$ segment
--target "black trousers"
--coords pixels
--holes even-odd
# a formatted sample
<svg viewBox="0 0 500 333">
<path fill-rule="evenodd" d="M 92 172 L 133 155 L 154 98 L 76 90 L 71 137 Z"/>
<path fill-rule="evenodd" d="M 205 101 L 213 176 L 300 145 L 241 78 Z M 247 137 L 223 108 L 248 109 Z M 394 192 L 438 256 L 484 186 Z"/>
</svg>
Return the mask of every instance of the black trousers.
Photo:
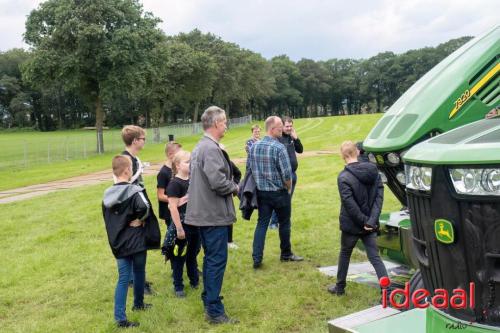
<svg viewBox="0 0 500 333">
<path fill-rule="evenodd" d="M 341 237 L 341 248 L 339 256 L 339 260 L 337 276 L 337 285 L 339 289 L 344 289 L 346 285 L 346 279 L 351 255 L 354 247 L 359 239 L 363 242 L 369 260 L 376 272 L 378 279 L 384 276 L 387 276 L 387 271 L 379 255 L 376 240 L 377 234 L 374 232 L 362 235 L 354 235 L 342 232 Z"/>
</svg>

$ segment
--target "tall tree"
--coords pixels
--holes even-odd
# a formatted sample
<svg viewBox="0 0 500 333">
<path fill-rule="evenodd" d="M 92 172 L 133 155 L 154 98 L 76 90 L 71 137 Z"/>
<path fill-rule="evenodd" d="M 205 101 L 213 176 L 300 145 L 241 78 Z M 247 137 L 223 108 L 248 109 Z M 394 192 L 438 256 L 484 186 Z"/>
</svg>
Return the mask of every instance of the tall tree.
<svg viewBox="0 0 500 333">
<path fill-rule="evenodd" d="M 56 82 L 61 82 L 66 90 L 79 92 L 95 110 L 97 137 L 97 151 L 101 154 L 104 150 L 103 135 L 102 131 L 104 122 L 103 99 L 107 96 L 112 96 L 115 91 L 125 91 L 144 81 L 144 76 L 140 69 L 147 55 L 162 36 L 162 32 L 157 27 L 159 20 L 150 13 L 144 13 L 141 5 L 135 0 L 48 0 L 31 12 L 26 21 L 25 41 L 33 48 L 33 56 L 26 64 L 23 69 L 24 78 L 36 86 L 52 85 Z"/>
</svg>

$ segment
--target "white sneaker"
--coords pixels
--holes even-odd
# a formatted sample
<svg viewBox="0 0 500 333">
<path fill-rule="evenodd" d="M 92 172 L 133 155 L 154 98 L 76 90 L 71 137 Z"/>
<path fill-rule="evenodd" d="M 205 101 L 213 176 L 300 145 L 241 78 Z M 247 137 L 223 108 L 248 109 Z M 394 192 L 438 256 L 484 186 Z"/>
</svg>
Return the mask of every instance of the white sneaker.
<svg viewBox="0 0 500 333">
<path fill-rule="evenodd" d="M 229 242 L 228 244 L 228 248 L 230 249 L 234 249 L 235 250 L 239 248 L 239 246 L 233 242 Z"/>
</svg>

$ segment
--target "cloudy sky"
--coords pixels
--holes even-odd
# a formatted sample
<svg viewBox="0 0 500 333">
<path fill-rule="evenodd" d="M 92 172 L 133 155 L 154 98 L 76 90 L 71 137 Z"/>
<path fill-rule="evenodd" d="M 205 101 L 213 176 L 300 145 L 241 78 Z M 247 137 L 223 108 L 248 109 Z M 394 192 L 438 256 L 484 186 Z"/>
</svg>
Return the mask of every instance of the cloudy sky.
<svg viewBox="0 0 500 333">
<path fill-rule="evenodd" d="M 210 32 L 250 50 L 260 53 L 267 58 L 286 53 L 294 60 L 305 58 L 324 60 L 332 58 L 367 58 L 383 51 L 403 52 L 412 49 L 437 45 L 450 39 L 468 35 L 476 36 L 500 24 L 500 0 L 350 0 L 190 0 L 143 0 L 144 8 L 163 20 L 161 27 L 168 35 L 191 31 L 196 28 L 204 32 Z M 0 52 L 15 47 L 26 47 L 22 40 L 26 16 L 43 1 L 37 0 L 0 0 Z"/>
</svg>

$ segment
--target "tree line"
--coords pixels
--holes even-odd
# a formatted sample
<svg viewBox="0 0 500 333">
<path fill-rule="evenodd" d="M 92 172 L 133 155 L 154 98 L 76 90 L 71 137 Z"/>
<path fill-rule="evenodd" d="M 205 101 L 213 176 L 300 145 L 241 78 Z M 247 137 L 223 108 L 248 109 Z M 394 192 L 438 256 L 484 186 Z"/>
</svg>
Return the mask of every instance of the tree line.
<svg viewBox="0 0 500 333">
<path fill-rule="evenodd" d="M 267 60 L 257 53 L 221 39 L 217 36 L 197 30 L 168 37 L 159 27 L 160 20 L 151 13 L 144 11 L 138 0 L 48 0 L 31 12 L 26 21 L 25 41 L 30 46 L 30 50 L 14 49 L 0 53 L 0 119 L 3 127 L 30 127 L 43 131 L 96 125 L 99 131 L 104 125 L 112 127 L 130 123 L 138 123 L 147 127 L 157 127 L 164 124 L 199 121 L 201 110 L 213 103 L 224 108 L 231 118 L 251 114 L 259 120 L 273 114 L 301 117 L 381 112 L 390 105 L 419 78 L 449 54 L 468 41 L 471 37 L 453 39 L 436 47 L 428 47 L 399 54 L 384 52 L 367 59 L 333 59 L 322 61 L 303 59 L 296 62 L 284 54 Z"/>
</svg>

